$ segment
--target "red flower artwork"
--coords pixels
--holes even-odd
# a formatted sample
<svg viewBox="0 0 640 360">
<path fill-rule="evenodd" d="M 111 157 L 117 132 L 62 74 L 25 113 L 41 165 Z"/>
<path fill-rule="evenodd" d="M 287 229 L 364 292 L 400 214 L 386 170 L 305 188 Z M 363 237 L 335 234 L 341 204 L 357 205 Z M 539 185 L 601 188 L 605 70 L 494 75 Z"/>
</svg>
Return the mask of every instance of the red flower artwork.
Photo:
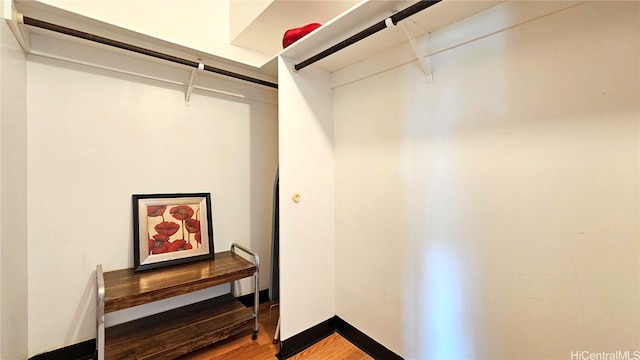
<svg viewBox="0 0 640 360">
<path fill-rule="evenodd" d="M 194 212 L 189 206 L 176 206 L 170 209 L 170 213 L 175 219 L 185 221 L 183 220 L 189 219 L 193 216 Z"/>
<path fill-rule="evenodd" d="M 178 193 L 176 194 L 164 194 L 132 195 L 131 199 L 133 207 L 133 242 L 134 272 L 206 259 L 214 259 L 213 230 L 211 224 L 211 216 L 210 193 Z M 158 177 L 163 175 L 162 161 L 156 163 L 158 167 Z M 181 164 L 171 164 L 177 166 Z"/>
<path fill-rule="evenodd" d="M 200 221 L 195 219 L 187 219 L 185 222 L 185 227 L 189 233 L 195 233 L 200 231 Z"/>
<path fill-rule="evenodd" d="M 155 234 L 157 235 L 153 235 L 153 237 L 155 240 L 164 241 L 169 241 L 169 236 L 162 234 Z"/>
<path fill-rule="evenodd" d="M 148 206 L 147 208 L 147 212 L 149 217 L 153 217 L 162 216 L 165 211 L 167 206 Z"/>
<path fill-rule="evenodd" d="M 154 239 L 149 239 L 149 252 L 152 254 L 159 254 L 168 252 L 170 247 L 170 244 L 167 237 L 160 235 L 161 236 L 155 235 L 154 234 Z"/>
<path fill-rule="evenodd" d="M 180 229 L 180 225 L 176 223 L 172 222 L 162 222 L 158 224 L 153 228 L 158 232 L 158 233 L 166 236 L 170 236 L 174 234 Z"/>
<path fill-rule="evenodd" d="M 168 249 L 169 252 L 173 252 L 183 250 L 188 250 L 192 249 L 192 245 L 187 243 L 184 239 L 179 239 L 174 241 L 169 244 Z"/>
<path fill-rule="evenodd" d="M 195 204 L 193 205 L 178 205 L 170 207 L 166 205 L 147 206 L 149 236 L 155 231 L 155 235 L 150 236 L 149 241 L 149 255 L 188 250 L 192 250 L 194 246 L 201 247 L 201 223 L 198 219 L 199 211 L 199 206 Z M 165 221 L 165 215 L 167 211 L 178 221 Z M 192 244 L 193 238 L 197 241 Z"/>
</svg>

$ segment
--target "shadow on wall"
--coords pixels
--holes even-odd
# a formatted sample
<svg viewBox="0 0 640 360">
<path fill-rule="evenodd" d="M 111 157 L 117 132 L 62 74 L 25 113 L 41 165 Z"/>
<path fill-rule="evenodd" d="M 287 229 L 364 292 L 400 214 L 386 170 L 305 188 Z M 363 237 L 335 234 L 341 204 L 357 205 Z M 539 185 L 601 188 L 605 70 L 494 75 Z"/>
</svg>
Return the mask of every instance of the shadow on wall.
<svg viewBox="0 0 640 360">
<path fill-rule="evenodd" d="M 96 319 L 96 275 L 94 270 L 87 281 L 81 296 L 76 307 L 65 336 L 65 345 L 69 344 L 73 344 L 88 333 L 95 333 Z"/>
<path fill-rule="evenodd" d="M 255 291 L 268 289 L 270 285 L 270 277 L 272 262 L 272 239 L 274 187 L 274 183 L 278 165 L 278 138 L 277 105 L 255 102 L 251 102 L 250 107 L 250 121 L 249 125 L 250 139 L 250 162 L 250 185 L 249 208 L 251 209 L 250 220 L 247 238 L 237 240 L 244 241 L 249 241 L 248 246 L 260 255 L 260 288 Z M 268 117 L 263 116 L 266 114 L 273 115 Z"/>
</svg>

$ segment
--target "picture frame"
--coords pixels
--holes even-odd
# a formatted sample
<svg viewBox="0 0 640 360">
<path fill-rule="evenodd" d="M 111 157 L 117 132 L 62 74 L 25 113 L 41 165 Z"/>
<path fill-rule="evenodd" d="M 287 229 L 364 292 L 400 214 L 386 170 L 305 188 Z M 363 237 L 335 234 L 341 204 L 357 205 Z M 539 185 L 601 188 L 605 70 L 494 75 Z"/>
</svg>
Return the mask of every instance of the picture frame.
<svg viewBox="0 0 640 360">
<path fill-rule="evenodd" d="M 176 194 L 132 194 L 133 215 L 134 272 L 152 269 L 215 258 L 213 235 L 213 228 L 210 193 L 178 193 Z"/>
</svg>

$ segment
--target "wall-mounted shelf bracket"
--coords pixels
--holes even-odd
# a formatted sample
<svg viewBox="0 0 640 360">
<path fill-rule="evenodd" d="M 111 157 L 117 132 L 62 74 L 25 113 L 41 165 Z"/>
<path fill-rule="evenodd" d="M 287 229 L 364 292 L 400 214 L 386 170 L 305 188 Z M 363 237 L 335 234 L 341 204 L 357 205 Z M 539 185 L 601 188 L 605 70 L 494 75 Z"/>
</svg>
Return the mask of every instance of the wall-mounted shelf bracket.
<svg viewBox="0 0 640 360">
<path fill-rule="evenodd" d="M 416 54 L 418 61 L 424 72 L 428 83 L 433 83 L 433 75 L 430 64 L 427 59 L 428 47 L 430 39 L 430 35 L 429 33 L 419 38 L 414 37 L 409 30 L 405 22 L 401 22 L 400 24 L 408 39 L 410 43 L 413 50 Z"/>
<path fill-rule="evenodd" d="M 192 69 L 189 81 L 187 85 L 187 87 L 185 95 L 185 105 L 189 107 L 190 98 L 193 90 L 196 73 L 199 70 L 204 70 L 204 64 L 200 61 L 202 60 L 198 59 L 198 67 Z"/>
</svg>

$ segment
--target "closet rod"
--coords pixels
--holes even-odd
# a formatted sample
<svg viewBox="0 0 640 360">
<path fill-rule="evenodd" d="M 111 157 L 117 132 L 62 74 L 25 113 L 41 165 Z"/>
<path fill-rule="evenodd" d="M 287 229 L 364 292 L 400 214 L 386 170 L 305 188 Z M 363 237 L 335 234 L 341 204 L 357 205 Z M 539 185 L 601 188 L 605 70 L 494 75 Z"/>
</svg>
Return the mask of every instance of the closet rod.
<svg viewBox="0 0 640 360">
<path fill-rule="evenodd" d="M 313 56 L 304 61 L 294 65 L 294 70 L 298 71 L 328 56 L 353 44 L 388 27 L 394 26 L 399 22 L 435 4 L 442 0 L 431 1 L 421 0 L 419 2 L 414 4 L 371 26 L 348 38 Z"/>
<path fill-rule="evenodd" d="M 95 42 L 141 54 L 195 68 L 198 68 L 200 64 L 198 62 L 192 61 L 166 54 L 133 45 L 110 39 L 69 28 L 24 16 L 23 15 L 22 20 L 24 24 L 76 37 Z M 233 72 L 204 64 L 204 70 L 229 77 L 277 89 L 278 85 L 274 83 Z"/>
</svg>

